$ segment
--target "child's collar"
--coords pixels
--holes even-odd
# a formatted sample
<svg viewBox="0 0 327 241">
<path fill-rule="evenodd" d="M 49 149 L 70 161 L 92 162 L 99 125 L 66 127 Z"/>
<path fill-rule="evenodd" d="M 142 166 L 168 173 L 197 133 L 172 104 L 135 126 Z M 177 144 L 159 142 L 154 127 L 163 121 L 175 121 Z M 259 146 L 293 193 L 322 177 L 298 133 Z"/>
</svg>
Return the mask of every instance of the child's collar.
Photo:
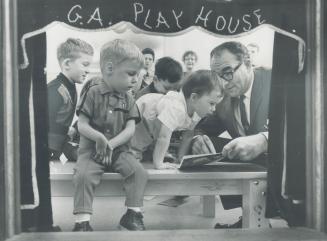
<svg viewBox="0 0 327 241">
<path fill-rule="evenodd" d="M 71 86 L 75 86 L 75 83 L 70 80 L 69 79 L 65 74 L 61 72 L 59 75 L 59 77 L 64 83 L 67 87 Z"/>
<path fill-rule="evenodd" d="M 100 91 L 102 95 L 106 94 L 111 93 L 119 98 L 124 98 L 124 95 L 121 93 L 115 90 L 104 81 L 101 81 L 100 86 L 101 86 Z"/>
</svg>

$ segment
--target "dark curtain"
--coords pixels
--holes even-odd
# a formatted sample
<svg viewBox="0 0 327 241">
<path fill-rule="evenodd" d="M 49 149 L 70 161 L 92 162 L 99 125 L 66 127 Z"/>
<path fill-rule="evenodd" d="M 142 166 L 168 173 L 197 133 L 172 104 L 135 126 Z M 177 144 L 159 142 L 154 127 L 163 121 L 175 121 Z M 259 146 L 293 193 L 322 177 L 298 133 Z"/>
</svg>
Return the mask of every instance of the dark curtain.
<svg viewBox="0 0 327 241">
<path fill-rule="evenodd" d="M 49 171 L 47 140 L 48 125 L 47 114 L 47 90 L 45 70 L 46 60 L 46 34 L 44 33 L 28 39 L 27 44 L 27 51 L 30 63 L 27 69 L 21 70 L 19 74 L 20 96 L 20 125 L 21 135 L 20 139 L 21 151 L 21 190 L 22 204 L 33 204 L 35 201 L 35 193 L 33 193 L 32 182 L 31 136 L 31 131 L 29 110 L 29 95 L 31 87 L 33 85 L 34 117 L 35 140 L 36 162 L 36 175 L 38 183 L 38 190 L 40 198 L 47 196 L 50 198 L 50 193 L 44 193 L 44 191 L 49 190 L 50 182 L 41 182 L 40 180 L 48 179 L 43 175 L 48 175 Z M 38 225 L 33 222 L 37 220 L 36 215 L 38 215 L 38 208 L 33 209 L 23 210 L 22 215 L 22 219 L 23 227 L 29 226 L 27 227 Z"/>
<path fill-rule="evenodd" d="M 275 33 L 272 79 L 269 121 L 269 143 L 268 180 L 267 217 L 281 216 L 287 220 L 290 226 L 300 226 L 304 225 L 305 219 L 304 217 L 305 213 L 304 203 L 306 182 L 305 173 L 305 112 L 304 73 L 298 74 L 299 62 L 298 41 L 281 34 Z M 282 181 L 284 161 L 286 168 L 286 178 L 284 184 Z M 286 141 L 284 138 L 284 131 L 286 131 Z M 284 189 L 285 195 L 281 196 Z M 284 145 L 287 146 L 285 150 Z"/>
</svg>

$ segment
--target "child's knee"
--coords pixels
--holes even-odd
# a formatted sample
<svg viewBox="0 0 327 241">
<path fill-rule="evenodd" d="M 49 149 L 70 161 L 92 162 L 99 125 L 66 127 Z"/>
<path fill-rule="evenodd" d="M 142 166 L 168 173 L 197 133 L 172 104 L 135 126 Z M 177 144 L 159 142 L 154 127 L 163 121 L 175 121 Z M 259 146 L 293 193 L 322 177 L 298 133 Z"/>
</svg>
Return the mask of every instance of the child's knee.
<svg viewBox="0 0 327 241">
<path fill-rule="evenodd" d="M 76 170 L 73 176 L 73 181 L 75 185 L 78 185 L 83 183 L 85 184 L 92 183 L 93 179 L 91 173 L 86 170 Z"/>
</svg>

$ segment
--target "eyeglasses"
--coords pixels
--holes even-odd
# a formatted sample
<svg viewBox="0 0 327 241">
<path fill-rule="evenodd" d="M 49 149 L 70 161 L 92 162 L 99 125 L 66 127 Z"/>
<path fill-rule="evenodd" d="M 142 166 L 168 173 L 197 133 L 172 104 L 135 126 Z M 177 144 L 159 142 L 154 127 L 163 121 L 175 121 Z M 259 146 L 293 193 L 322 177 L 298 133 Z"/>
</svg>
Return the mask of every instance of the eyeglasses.
<svg viewBox="0 0 327 241">
<path fill-rule="evenodd" d="M 238 70 L 243 63 L 242 61 L 240 64 L 238 64 L 235 68 L 227 67 L 223 69 L 220 73 L 217 73 L 219 77 L 220 77 L 227 81 L 232 81 L 234 77 L 234 73 Z"/>
</svg>

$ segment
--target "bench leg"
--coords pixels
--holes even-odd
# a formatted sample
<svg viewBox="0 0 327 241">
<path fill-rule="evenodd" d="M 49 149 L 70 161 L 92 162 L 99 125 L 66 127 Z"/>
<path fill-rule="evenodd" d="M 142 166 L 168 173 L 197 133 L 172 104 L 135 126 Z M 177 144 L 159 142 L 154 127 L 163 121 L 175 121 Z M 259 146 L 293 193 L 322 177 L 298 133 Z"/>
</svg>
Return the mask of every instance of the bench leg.
<svg viewBox="0 0 327 241">
<path fill-rule="evenodd" d="M 207 196 L 203 196 L 203 216 L 206 217 L 214 218 L 215 216 L 216 200 L 216 196 L 214 195 L 205 195 Z"/>
<path fill-rule="evenodd" d="M 267 184 L 266 180 L 253 180 L 249 181 L 244 181 L 243 188 L 244 192 L 243 197 L 243 228 L 265 228 L 269 227 L 269 220 L 265 218 L 266 202 L 266 196 Z"/>
</svg>

